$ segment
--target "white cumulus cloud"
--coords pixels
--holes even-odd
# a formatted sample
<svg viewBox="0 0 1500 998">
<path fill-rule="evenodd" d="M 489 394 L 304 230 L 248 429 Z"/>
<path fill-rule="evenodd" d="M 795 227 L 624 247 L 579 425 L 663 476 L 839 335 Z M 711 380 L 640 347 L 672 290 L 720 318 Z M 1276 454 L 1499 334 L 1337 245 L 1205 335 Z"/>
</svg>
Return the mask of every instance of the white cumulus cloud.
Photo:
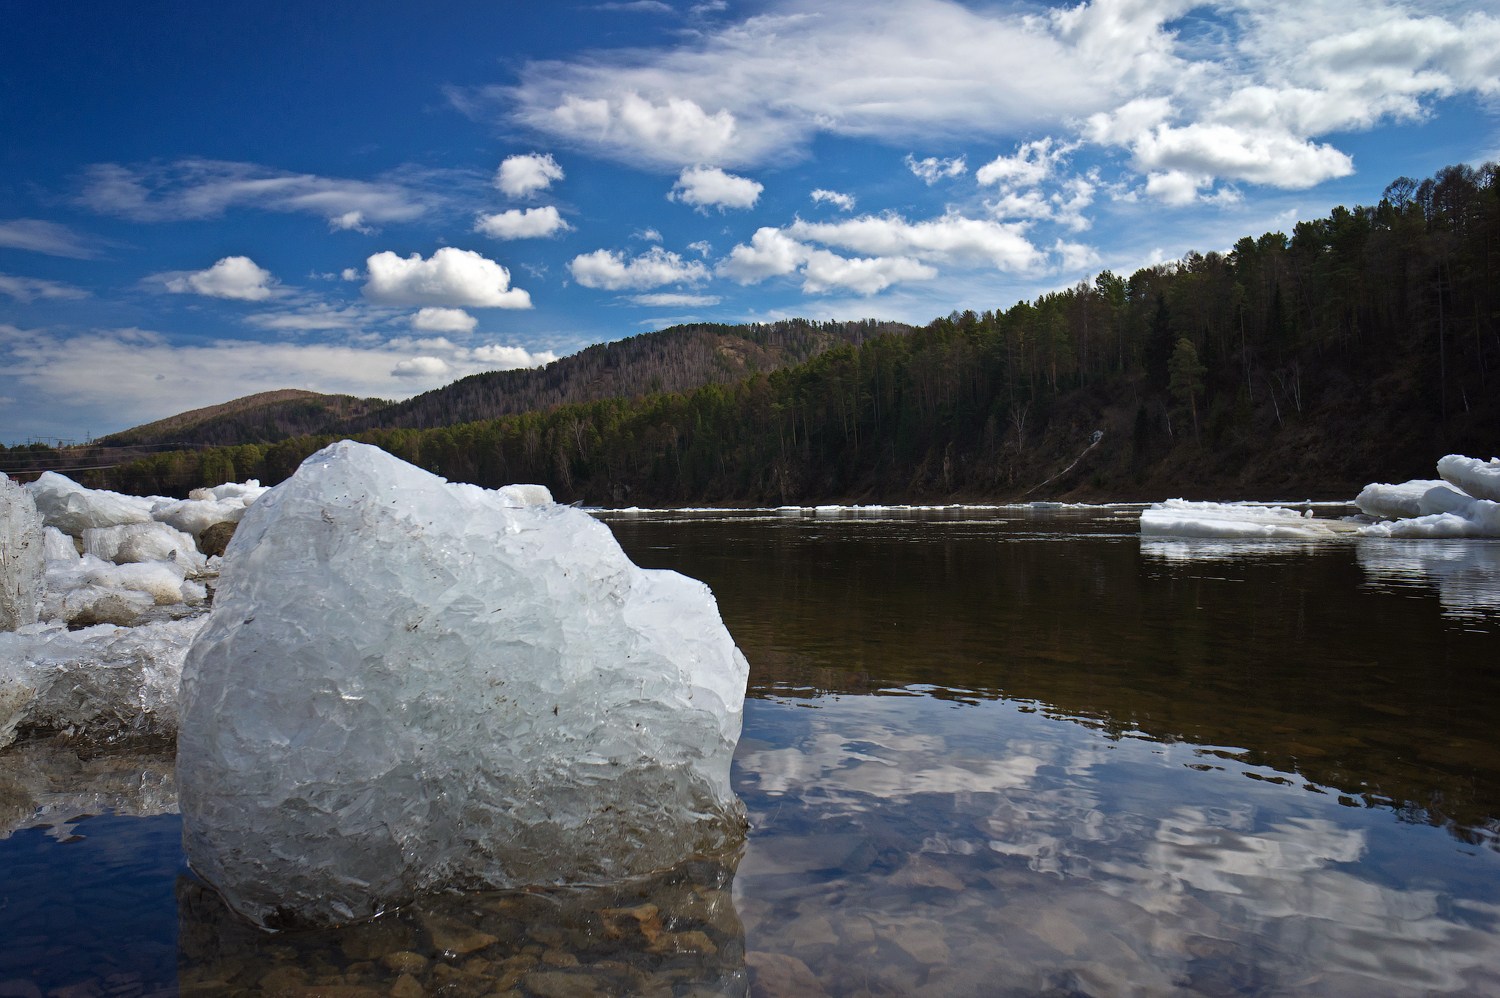
<svg viewBox="0 0 1500 998">
<path fill-rule="evenodd" d="M 716 268 L 718 273 L 743 285 L 759 282 L 771 277 L 791 274 L 806 261 L 808 247 L 787 236 L 783 231 L 774 227 L 762 227 L 754 233 L 749 244 L 737 244 Z"/>
<path fill-rule="evenodd" d="M 223 257 L 207 270 L 161 276 L 166 289 L 174 293 L 191 293 L 223 299 L 250 301 L 261 301 L 273 296 L 276 282 L 270 272 L 260 267 L 246 256 Z"/>
<path fill-rule="evenodd" d="M 398 361 L 390 373 L 394 376 L 401 378 L 415 378 L 432 379 L 446 377 L 453 369 L 441 358 L 430 356 L 418 356 Z"/>
<path fill-rule="evenodd" d="M 1151 175 L 1175 175 L 1200 178 L 1202 185 L 1222 177 L 1292 189 L 1303 189 L 1353 172 L 1353 161 L 1347 154 L 1329 145 L 1303 140 L 1285 131 L 1250 129 L 1223 124 L 1198 123 L 1180 127 L 1161 125 L 1135 139 L 1134 159 L 1139 168 Z"/>
<path fill-rule="evenodd" d="M 980 168 L 976 173 L 976 180 L 983 185 L 998 185 L 1015 188 L 1036 186 L 1049 178 L 1054 167 L 1062 157 L 1077 147 L 1057 144 L 1050 137 L 1021 144 L 1013 156 L 1000 156 Z"/>
<path fill-rule="evenodd" d="M 510 197 L 524 197 L 547 188 L 554 182 L 565 178 L 564 171 L 551 154 L 532 153 L 508 156 L 500 165 L 495 176 L 495 186 Z"/>
<path fill-rule="evenodd" d="M 548 237 L 573 228 L 561 216 L 556 207 L 549 205 L 534 208 L 514 209 L 494 214 L 484 214 L 479 216 L 474 226 L 474 231 L 502 240 Z"/>
<path fill-rule="evenodd" d="M 701 282 L 709 276 L 708 268 L 700 261 L 683 259 L 680 255 L 656 245 L 646 252 L 628 260 L 623 253 L 603 249 L 577 256 L 568 265 L 575 281 L 586 287 L 610 290 L 638 289 L 642 290 L 674 284 Z"/>
<path fill-rule="evenodd" d="M 443 246 L 428 260 L 415 253 L 405 259 L 390 251 L 374 254 L 367 259 L 368 279 L 362 292 L 371 300 L 382 304 L 521 309 L 532 307 L 527 291 L 510 287 L 510 275 L 506 268 L 476 252 Z"/>
<path fill-rule="evenodd" d="M 535 125 L 562 137 L 586 144 L 603 144 L 629 151 L 629 157 L 653 163 L 673 165 L 709 161 L 722 161 L 735 152 L 739 136 L 735 115 L 724 108 L 710 112 L 693 99 L 679 95 L 655 101 L 632 89 L 618 95 L 586 97 L 570 93 L 562 96 L 554 106 L 537 109 Z"/>
<path fill-rule="evenodd" d="M 754 207 L 764 189 L 762 184 L 748 178 L 728 173 L 716 167 L 696 166 L 682 170 L 668 197 L 702 210 L 709 207 L 747 209 Z"/>
<path fill-rule="evenodd" d="M 898 282 L 932 279 L 938 275 L 935 269 L 909 257 L 863 258 L 845 258 L 825 250 L 813 250 L 808 255 L 804 270 L 804 292 L 817 293 L 839 289 L 851 290 L 864 295 L 873 295 Z"/>
<path fill-rule="evenodd" d="M 965 157 L 948 158 L 928 157 L 918 160 L 909 153 L 904 159 L 909 170 L 929 186 L 935 184 L 939 179 L 962 177 L 968 171 Z"/>
<path fill-rule="evenodd" d="M 1037 269 L 1044 256 L 1026 237 L 1024 223 L 1004 223 L 986 219 L 975 219 L 951 212 L 938 218 L 914 222 L 897 215 L 868 215 L 836 222 L 811 222 L 799 220 L 786 227 L 786 232 L 792 239 L 838 247 L 869 255 L 898 257 L 909 256 L 929 261 L 986 262 L 1001 270 L 1023 272 Z"/>
<path fill-rule="evenodd" d="M 430 332 L 472 333 L 477 325 L 477 319 L 462 309 L 431 306 L 422 308 L 411 318 L 412 329 Z"/>
<path fill-rule="evenodd" d="M 842 211 L 848 212 L 853 210 L 856 204 L 856 198 L 851 195 L 827 189 L 820 188 L 812 191 L 810 196 L 814 203 L 828 203 Z"/>
<path fill-rule="evenodd" d="M 718 273 L 743 285 L 758 283 L 769 278 L 797 274 L 803 278 L 803 291 L 815 294 L 836 290 L 849 290 L 864 295 L 872 295 L 898 282 L 929 280 L 937 276 L 936 269 L 907 256 L 849 258 L 799 242 L 777 228 L 763 227 L 754 234 L 750 243 L 737 245 L 718 267 Z"/>
</svg>

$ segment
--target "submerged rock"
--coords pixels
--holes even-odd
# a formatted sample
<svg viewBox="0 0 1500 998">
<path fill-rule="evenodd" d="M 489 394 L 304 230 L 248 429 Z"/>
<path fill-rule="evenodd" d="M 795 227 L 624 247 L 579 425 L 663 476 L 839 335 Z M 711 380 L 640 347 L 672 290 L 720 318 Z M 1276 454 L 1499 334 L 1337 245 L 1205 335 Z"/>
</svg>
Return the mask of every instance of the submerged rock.
<svg viewBox="0 0 1500 998">
<path fill-rule="evenodd" d="M 718 848 L 742 834 L 743 811 L 729 784 L 730 761 L 739 735 L 748 666 L 724 627 L 708 587 L 672 572 L 640 570 L 627 559 L 605 525 L 532 489 L 488 490 L 448 483 L 368 446 L 345 441 L 320 451 L 248 511 L 229 547 L 209 624 L 190 648 L 183 678 L 178 771 L 187 858 L 236 910 L 263 924 L 338 923 L 366 917 L 436 888 L 607 881 L 667 867 L 696 851 Z"/>
</svg>

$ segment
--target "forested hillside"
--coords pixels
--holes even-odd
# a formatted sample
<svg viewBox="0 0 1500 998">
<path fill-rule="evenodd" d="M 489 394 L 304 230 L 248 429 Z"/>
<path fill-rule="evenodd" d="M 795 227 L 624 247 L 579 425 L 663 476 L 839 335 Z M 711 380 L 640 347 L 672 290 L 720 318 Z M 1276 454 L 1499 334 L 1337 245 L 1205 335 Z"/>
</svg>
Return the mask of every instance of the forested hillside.
<svg viewBox="0 0 1500 998">
<path fill-rule="evenodd" d="M 218 405 L 194 410 L 107 436 L 93 442 L 102 447 L 161 445 L 165 443 L 223 445 L 250 443 L 270 443 L 293 436 L 334 432 L 351 422 L 383 409 L 391 404 L 381 399 L 362 399 L 345 395 L 329 395 L 294 389 L 285 389 L 248 396 Z"/>
<path fill-rule="evenodd" d="M 683 325 L 593 346 L 541 368 L 490 372 L 472 376 L 351 422 L 343 429 L 438 427 L 607 398 L 638 398 L 655 393 L 689 391 L 707 383 L 734 383 L 756 372 L 767 372 L 806 361 L 824 350 L 842 344 L 859 344 L 877 335 L 907 333 L 911 327 L 899 323 L 868 321 L 818 323 L 795 319 L 748 325 L 699 324 Z"/>
<path fill-rule="evenodd" d="M 359 436 L 448 477 L 491 485 L 517 481 L 545 482 L 560 499 L 594 503 L 773 502 L 873 498 L 1160 498 L 1172 495 L 1348 498 L 1363 482 L 1430 475 L 1435 458 L 1456 449 L 1488 458 L 1500 444 L 1500 167 L 1449 167 L 1427 181 L 1398 179 L 1375 206 L 1341 207 L 1292 231 L 1242 239 L 1227 253 L 1192 254 L 1177 263 L 1113 274 L 998 311 L 953 313 L 908 336 L 878 335 L 830 349 L 801 365 L 684 393 L 665 391 L 639 400 L 605 399 L 427 430 L 371 428 Z M 110 479 L 117 488 L 169 492 L 231 477 L 278 481 L 328 436 L 195 454 L 159 455 L 134 464 Z"/>
</svg>

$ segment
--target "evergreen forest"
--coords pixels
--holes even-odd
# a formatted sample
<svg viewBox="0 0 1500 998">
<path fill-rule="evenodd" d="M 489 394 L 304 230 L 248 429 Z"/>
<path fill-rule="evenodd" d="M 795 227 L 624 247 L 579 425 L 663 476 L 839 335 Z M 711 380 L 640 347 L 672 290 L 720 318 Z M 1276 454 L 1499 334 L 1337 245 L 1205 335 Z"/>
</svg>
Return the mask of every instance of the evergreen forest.
<svg viewBox="0 0 1500 998">
<path fill-rule="evenodd" d="M 776 504 L 801 502 L 1211 498 L 1349 498 L 1366 482 L 1431 476 L 1435 459 L 1453 451 L 1486 458 L 1500 451 L 1500 165 L 1446 167 L 1427 180 L 1396 179 L 1374 206 L 1339 207 L 1292 230 L 1242 238 L 1227 252 L 1207 252 L 1122 275 L 1106 271 L 1087 282 L 994 310 L 954 312 L 917 329 L 876 323 L 846 324 L 782 366 L 741 362 L 741 370 L 716 362 L 726 343 L 700 339 L 694 369 L 721 367 L 717 381 L 695 374 L 626 379 L 601 361 L 584 395 L 557 388 L 558 376 L 507 372 L 463 388 L 489 408 L 479 412 L 446 389 L 393 407 L 361 409 L 358 423 L 319 433 L 160 453 L 77 477 L 89 483 L 133 492 L 181 494 L 196 486 L 255 477 L 270 485 L 288 475 L 306 455 L 341 435 L 354 436 L 453 480 L 492 485 L 542 482 L 561 500 L 603 505 Z M 674 355 L 657 351 L 657 370 L 670 373 Z"/>
</svg>

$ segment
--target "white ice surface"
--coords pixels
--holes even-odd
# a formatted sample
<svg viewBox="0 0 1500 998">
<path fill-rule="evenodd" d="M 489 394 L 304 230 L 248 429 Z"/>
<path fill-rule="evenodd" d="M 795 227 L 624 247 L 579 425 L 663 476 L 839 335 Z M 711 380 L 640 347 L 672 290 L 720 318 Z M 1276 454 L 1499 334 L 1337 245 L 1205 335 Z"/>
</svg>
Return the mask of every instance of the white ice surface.
<svg viewBox="0 0 1500 998">
<path fill-rule="evenodd" d="M 549 505 L 554 501 L 550 491 L 544 486 L 532 484 L 515 484 L 502 487 L 496 490 L 497 497 L 502 503 L 520 507 Z"/>
<path fill-rule="evenodd" d="M 70 632 L 60 624 L 34 624 L 17 632 L 0 634 L 0 747 L 10 744 L 20 727 L 41 732 L 60 732 L 95 744 L 145 736 L 169 736 L 176 730 L 179 678 L 188 645 L 207 619 L 201 616 L 193 619 L 159 622 L 126 628 L 106 624 Z"/>
<path fill-rule="evenodd" d="M 1492 458 L 1487 462 L 1461 455 L 1447 455 L 1439 460 L 1437 467 L 1440 477 L 1475 498 L 1500 502 L 1500 458 Z"/>
<path fill-rule="evenodd" d="M 742 811 L 729 786 L 730 762 L 739 733 L 748 666 L 725 629 L 707 587 L 674 573 L 642 570 L 628 561 L 607 527 L 580 510 L 553 504 L 516 505 L 517 494 L 448 484 L 377 449 L 345 441 L 321 451 L 250 509 L 229 547 L 210 622 L 191 648 L 184 673 L 178 776 L 187 854 L 194 868 L 242 912 L 260 921 L 338 922 L 363 917 L 424 891 L 445 887 L 605 880 L 669 866 L 697 849 L 716 848 L 738 837 Z"/>
<path fill-rule="evenodd" d="M 1455 505 L 1453 511 L 1436 513 L 1415 518 L 1372 524 L 1361 528 L 1361 534 L 1372 537 L 1412 538 L 1500 538 L 1500 502 L 1465 497 L 1467 502 Z"/>
<path fill-rule="evenodd" d="M 0 472 L 0 632 L 13 631 L 20 627 L 36 622 L 42 593 L 45 552 L 43 524 L 34 502 L 28 492 Z"/>
<path fill-rule="evenodd" d="M 192 536 L 165 523 L 153 522 L 86 529 L 82 537 L 85 554 L 121 565 L 135 563 L 170 562 L 188 575 L 202 572 L 207 561 L 199 551 Z"/>
<path fill-rule="evenodd" d="M 236 523 L 243 517 L 246 507 L 245 503 L 236 497 L 222 500 L 213 499 L 203 500 L 175 500 L 158 503 L 153 507 L 152 515 L 155 520 L 197 537 L 210 527 L 219 523 Z"/>
<path fill-rule="evenodd" d="M 80 557 L 80 553 L 73 539 L 56 528 L 48 526 L 44 528 L 44 556 L 46 561 L 77 562 Z"/>
<path fill-rule="evenodd" d="M 102 490 L 90 490 L 60 474 L 48 471 L 26 486 L 46 524 L 55 527 L 72 536 L 79 537 L 86 528 L 150 522 L 152 505 L 165 500 L 160 497 L 135 497 Z"/>
<path fill-rule="evenodd" d="M 190 535 L 149 517 L 151 509 L 223 506 L 237 516 L 263 491 L 256 482 L 219 487 L 225 496 L 184 504 L 158 497 L 139 498 L 86 489 L 63 476 L 48 472 L 29 487 L 13 489 L 30 504 L 38 495 L 53 521 L 38 531 L 39 622 L 0 642 L 0 747 L 10 741 L 17 725 L 42 733 L 60 730 L 79 740 L 95 743 L 134 734 L 175 735 L 177 679 L 188 642 L 203 624 L 208 582 L 216 572 L 218 559 L 204 559 Z M 68 529 L 92 552 L 82 557 Z"/>
<path fill-rule="evenodd" d="M 1362 512 L 1374 518 L 1403 518 L 1423 515 L 1420 505 L 1422 498 L 1430 489 L 1447 485 L 1443 479 L 1430 480 L 1414 480 L 1399 484 L 1371 483 L 1360 492 L 1355 501 Z"/>
<path fill-rule="evenodd" d="M 1314 519 L 1282 507 L 1233 503 L 1189 502 L 1179 499 L 1153 505 L 1141 513 L 1142 536 L 1201 537 L 1232 539 L 1310 539 L 1361 536 L 1379 538 L 1500 538 L 1500 503 L 1488 498 L 1475 498 L 1475 493 L 1500 493 L 1500 458 L 1485 462 L 1450 454 L 1438 463 L 1443 480 L 1417 480 L 1396 485 L 1372 484 L 1362 490 L 1356 502 L 1364 514 L 1377 522 Z"/>
<path fill-rule="evenodd" d="M 269 490 L 261 485 L 260 480 L 250 479 L 243 483 L 226 483 L 210 488 L 195 489 L 190 492 L 189 499 L 196 500 L 217 501 L 236 500 L 243 506 L 249 505 Z"/>
<path fill-rule="evenodd" d="M 1330 539 L 1354 529 L 1351 525 L 1338 521 L 1311 518 L 1297 511 L 1283 507 L 1201 502 L 1174 499 L 1147 508 L 1141 514 L 1141 532 L 1143 536 L 1160 536 L 1241 539 L 1266 539 L 1279 538 L 1299 540 Z"/>
</svg>

